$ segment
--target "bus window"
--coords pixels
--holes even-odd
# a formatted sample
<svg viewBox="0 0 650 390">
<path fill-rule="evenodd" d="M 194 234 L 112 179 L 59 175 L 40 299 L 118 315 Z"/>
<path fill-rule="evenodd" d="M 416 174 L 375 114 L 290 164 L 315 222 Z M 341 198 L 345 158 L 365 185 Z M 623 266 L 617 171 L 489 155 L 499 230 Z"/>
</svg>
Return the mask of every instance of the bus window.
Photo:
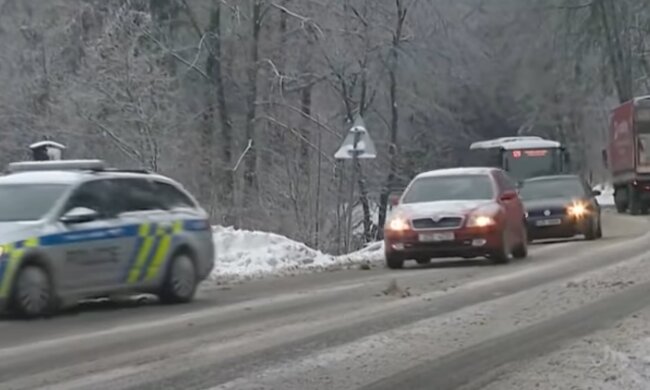
<svg viewBox="0 0 650 390">
<path fill-rule="evenodd" d="M 513 150 L 505 151 L 504 156 L 504 165 L 511 176 L 518 180 L 523 180 L 531 177 L 557 174 L 562 171 L 562 154 L 560 149 L 525 149 L 523 150 Z"/>
</svg>

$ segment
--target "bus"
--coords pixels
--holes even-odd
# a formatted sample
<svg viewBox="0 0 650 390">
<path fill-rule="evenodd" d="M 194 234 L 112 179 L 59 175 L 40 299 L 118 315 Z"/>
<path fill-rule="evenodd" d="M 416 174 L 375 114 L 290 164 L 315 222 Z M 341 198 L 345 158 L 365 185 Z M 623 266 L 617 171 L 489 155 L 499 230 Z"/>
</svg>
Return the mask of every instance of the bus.
<svg viewBox="0 0 650 390">
<path fill-rule="evenodd" d="M 475 142 L 470 145 L 469 165 L 482 166 L 492 166 L 501 168 L 508 172 L 512 178 L 521 181 L 533 177 L 566 173 L 569 171 L 569 154 L 561 143 L 536 136 L 521 136 L 517 137 L 504 137 L 490 140 Z"/>
</svg>

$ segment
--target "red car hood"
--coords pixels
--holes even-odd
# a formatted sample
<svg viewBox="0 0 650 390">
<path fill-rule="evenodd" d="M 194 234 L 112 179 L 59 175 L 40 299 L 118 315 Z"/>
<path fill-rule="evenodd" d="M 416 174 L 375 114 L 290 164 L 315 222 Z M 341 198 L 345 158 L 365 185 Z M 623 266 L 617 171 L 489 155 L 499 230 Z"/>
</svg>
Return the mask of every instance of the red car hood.
<svg viewBox="0 0 650 390">
<path fill-rule="evenodd" d="M 392 214 L 397 215 L 403 215 L 408 218 L 429 217 L 436 215 L 456 215 L 463 216 L 475 211 L 484 210 L 487 212 L 496 212 L 499 207 L 493 200 L 475 200 L 473 201 L 443 201 L 416 203 L 401 204 L 393 210 Z"/>
</svg>

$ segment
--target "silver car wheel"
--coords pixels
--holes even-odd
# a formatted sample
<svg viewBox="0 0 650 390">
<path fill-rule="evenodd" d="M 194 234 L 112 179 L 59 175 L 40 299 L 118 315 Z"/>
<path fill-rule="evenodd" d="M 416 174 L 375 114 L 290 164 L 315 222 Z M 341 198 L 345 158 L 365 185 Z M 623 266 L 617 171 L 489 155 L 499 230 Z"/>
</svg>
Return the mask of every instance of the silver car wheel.
<svg viewBox="0 0 650 390">
<path fill-rule="evenodd" d="M 32 266 L 28 266 L 21 270 L 16 283 L 14 298 L 14 304 L 23 314 L 32 316 L 44 314 L 49 307 L 52 300 L 52 294 L 50 281 L 47 274 L 41 268 Z"/>
<path fill-rule="evenodd" d="M 193 262 L 187 255 L 180 255 L 175 260 L 172 266 L 170 281 L 170 288 L 175 296 L 182 299 L 188 299 L 193 295 L 196 283 L 196 275 Z"/>
</svg>

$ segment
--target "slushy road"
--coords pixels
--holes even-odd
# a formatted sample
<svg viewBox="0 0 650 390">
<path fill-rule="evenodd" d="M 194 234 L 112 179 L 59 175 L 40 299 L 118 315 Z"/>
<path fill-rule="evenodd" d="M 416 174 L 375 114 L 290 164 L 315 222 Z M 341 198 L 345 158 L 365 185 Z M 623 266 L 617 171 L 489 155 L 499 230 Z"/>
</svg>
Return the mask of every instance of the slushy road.
<svg viewBox="0 0 650 390">
<path fill-rule="evenodd" d="M 604 239 L 591 242 L 578 240 L 532 245 L 528 259 L 498 266 L 482 260 L 439 260 L 426 267 L 409 264 L 405 270 L 391 271 L 379 266 L 368 270 L 349 270 L 251 282 L 227 286 L 202 286 L 195 303 L 178 306 L 162 306 L 155 304 L 91 304 L 49 319 L 34 321 L 0 320 L 0 389 L 234 389 L 280 389 L 284 390 L 341 389 L 429 389 L 482 388 L 512 364 L 546 353 L 645 307 L 650 289 L 650 240 L 648 218 L 603 213 Z"/>
</svg>

